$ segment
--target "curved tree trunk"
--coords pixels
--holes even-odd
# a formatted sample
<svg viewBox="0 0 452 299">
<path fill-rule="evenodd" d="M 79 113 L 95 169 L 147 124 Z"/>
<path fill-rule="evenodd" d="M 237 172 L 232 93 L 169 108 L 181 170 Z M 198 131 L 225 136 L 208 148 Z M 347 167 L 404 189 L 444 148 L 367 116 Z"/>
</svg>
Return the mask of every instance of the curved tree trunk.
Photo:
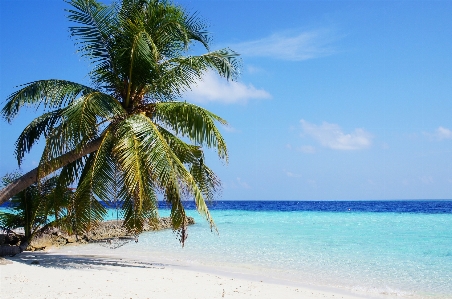
<svg viewBox="0 0 452 299">
<path fill-rule="evenodd" d="M 31 185 L 37 182 L 38 174 L 38 167 L 37 167 L 20 177 L 0 191 L 0 205 L 2 204 L 18 193 L 22 191 Z M 99 138 L 87 144 L 83 150 L 79 152 L 73 151 L 67 153 L 58 158 L 57 166 L 45 172 L 42 176 L 45 176 L 78 159 L 97 150 L 101 144 L 102 138 Z"/>
</svg>

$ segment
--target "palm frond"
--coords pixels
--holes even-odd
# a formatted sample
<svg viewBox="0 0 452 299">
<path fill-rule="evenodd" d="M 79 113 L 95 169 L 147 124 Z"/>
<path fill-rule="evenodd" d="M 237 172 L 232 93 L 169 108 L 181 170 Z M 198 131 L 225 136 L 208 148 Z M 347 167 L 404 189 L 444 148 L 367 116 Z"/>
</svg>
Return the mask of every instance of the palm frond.
<svg viewBox="0 0 452 299">
<path fill-rule="evenodd" d="M 166 187 L 164 196 L 166 201 L 171 205 L 171 211 L 170 215 L 171 219 L 171 223 L 173 230 L 179 230 L 184 227 L 186 215 L 181 196 L 183 192 L 181 189 L 177 180 L 172 180 Z"/>
<path fill-rule="evenodd" d="M 217 175 L 208 167 L 201 160 L 200 163 L 192 164 L 190 168 L 190 173 L 195 181 L 199 189 L 202 193 L 204 197 L 207 201 L 213 201 L 215 197 L 221 190 L 221 182 Z"/>
<path fill-rule="evenodd" d="M 123 224 L 129 232 L 136 235 L 142 232 L 144 228 L 144 224 L 147 222 L 154 222 L 158 219 L 158 215 L 155 207 L 156 195 L 154 198 L 144 197 L 140 205 L 138 198 L 134 196 L 127 189 L 127 188 L 124 184 L 120 193 L 120 197 L 123 201 L 122 212 L 124 220 Z"/>
<path fill-rule="evenodd" d="M 85 95 L 74 101 L 66 108 L 62 112 L 68 137 L 75 144 L 79 143 L 82 139 L 91 138 L 97 134 L 98 134 L 99 124 L 102 121 L 110 121 L 116 118 L 124 117 L 126 112 L 117 100 L 110 96 L 100 92 L 94 92 Z"/>
<path fill-rule="evenodd" d="M 211 52 L 202 55 L 196 56 L 189 56 L 185 57 L 181 56 L 173 58 L 163 61 L 160 65 L 162 75 L 157 82 L 174 82 L 180 85 L 173 85 L 181 90 L 189 89 L 190 85 L 200 79 L 203 73 L 208 70 L 214 70 L 221 76 L 229 80 L 234 80 L 238 78 L 240 62 L 237 58 L 239 54 L 229 49 L 223 49 Z"/>
<path fill-rule="evenodd" d="M 71 34 L 76 38 L 76 43 L 83 56 L 95 63 L 106 61 L 111 62 L 111 40 L 112 36 L 115 32 L 117 23 L 116 18 L 116 12 L 113 6 L 106 6 L 91 0 L 72 0 L 68 2 L 76 9 L 68 9 L 69 14 L 68 19 L 73 22 L 80 24 L 80 26 L 76 26 L 70 27 Z"/>
<path fill-rule="evenodd" d="M 209 35 L 205 24 L 202 22 L 200 20 L 197 13 L 195 13 L 191 15 L 185 14 L 184 18 L 186 31 L 188 32 L 189 36 L 188 36 L 190 40 L 194 40 L 199 42 L 202 43 L 205 48 L 209 51 L 209 44 L 211 41 L 211 39 Z"/>
<path fill-rule="evenodd" d="M 99 131 L 102 127 L 103 122 L 114 120 L 114 119 L 123 117 L 127 114 L 119 102 L 110 96 L 99 92 L 92 92 L 81 97 L 73 102 L 67 107 L 61 110 L 60 114 L 62 123 L 59 126 L 55 127 L 47 134 L 46 143 L 40 163 L 40 172 L 47 174 L 49 169 L 57 169 L 60 162 L 58 158 L 67 153 L 73 151 L 81 151 L 86 144 L 99 136 Z"/>
<path fill-rule="evenodd" d="M 15 155 L 18 162 L 19 168 L 25 153 L 29 152 L 34 144 L 39 140 L 41 136 L 45 137 L 49 135 L 54 126 L 60 121 L 61 115 L 61 109 L 46 113 L 36 118 L 24 129 L 19 137 L 16 142 L 15 147 Z"/>
<path fill-rule="evenodd" d="M 136 120 L 137 116 L 132 116 L 117 125 L 115 148 L 113 148 L 113 154 L 123 174 L 124 190 L 121 195 L 124 199 L 125 222 L 130 229 L 139 230 L 142 225 L 138 225 L 139 219 L 157 218 L 157 197 L 154 190 L 155 186 L 154 179 L 146 162 L 146 153 L 143 151 L 142 136 L 138 135 L 140 125 Z"/>
<path fill-rule="evenodd" d="M 118 149 L 126 149 L 134 147 L 140 149 L 140 153 L 135 154 L 136 156 L 141 155 L 145 168 L 155 182 L 165 190 L 169 190 L 172 199 L 181 200 L 182 190 L 181 183 L 186 191 L 193 195 L 199 213 L 205 217 L 212 227 L 215 226 L 205 202 L 201 191 L 197 185 L 196 182 L 187 169 L 174 153 L 160 132 L 158 126 L 147 117 L 141 114 L 136 114 L 127 119 L 124 126 L 124 134 L 127 132 L 133 132 L 134 139 L 129 141 L 130 145 L 124 147 L 122 142 L 118 142 Z M 131 156 L 131 152 L 127 150 L 123 150 L 120 155 L 124 160 Z M 178 193 L 177 196 L 173 195 L 175 189 Z M 132 171 L 137 168 L 128 167 Z M 130 162 L 137 163 L 132 158 Z M 127 173 L 127 169 L 123 169 Z"/>
<path fill-rule="evenodd" d="M 33 106 L 38 107 L 42 105 L 45 109 L 58 109 L 72 102 L 80 95 L 95 91 L 92 88 L 76 83 L 64 80 L 42 80 L 33 82 L 26 84 L 19 90 L 10 95 L 6 100 L 7 102 L 3 108 L 1 114 L 9 123 L 15 117 L 23 106 Z"/>
<path fill-rule="evenodd" d="M 191 164 L 198 163 L 199 159 L 203 159 L 203 153 L 200 146 L 191 145 L 184 142 L 179 138 L 166 129 L 160 126 L 157 126 L 160 133 L 174 153 L 183 164 Z"/>
<path fill-rule="evenodd" d="M 83 232 L 87 232 L 98 225 L 103 220 L 106 213 L 106 210 L 102 204 L 94 197 L 93 186 L 92 182 L 93 170 L 92 168 L 95 156 L 95 152 L 90 154 L 82 174 L 74 196 L 70 210 L 72 211 L 71 220 L 74 224 L 75 231 L 78 233 Z"/>
<path fill-rule="evenodd" d="M 228 161 L 228 156 L 226 144 L 221 134 L 215 125 L 215 121 L 217 121 L 221 124 L 226 125 L 226 121 L 218 116 L 198 106 L 189 103 L 181 102 L 167 102 L 163 103 L 155 103 L 154 121 L 161 123 L 164 126 L 174 131 L 176 135 L 187 137 L 197 144 L 209 147 L 216 147 L 219 157 Z"/>
<path fill-rule="evenodd" d="M 226 48 L 226 49 L 217 50 L 217 51 L 210 52 L 199 57 L 198 60 L 204 60 L 206 64 L 209 68 L 217 71 L 219 75 L 228 79 L 232 79 L 232 80 L 236 79 L 239 75 L 240 62 L 237 58 L 239 54 L 231 49 Z"/>
<path fill-rule="evenodd" d="M 110 127 L 104 133 L 102 137 L 102 142 L 93 157 L 92 168 L 91 187 L 95 196 L 106 203 L 110 201 L 115 192 L 114 188 L 116 183 L 115 178 L 116 174 L 115 162 L 112 155 L 112 149 L 114 145 L 114 137 Z"/>
<path fill-rule="evenodd" d="M 190 173 L 207 201 L 211 201 L 214 199 L 214 195 L 221 190 L 221 184 L 220 180 L 211 169 L 206 166 L 204 162 L 204 156 L 202 151 L 199 146 L 189 145 L 165 129 L 159 126 L 158 129 L 171 149 L 181 162 L 188 165 Z"/>
<path fill-rule="evenodd" d="M 88 138 L 84 139 L 78 144 L 73 144 L 70 139 L 65 139 L 66 137 L 58 136 L 58 133 L 65 134 L 64 127 L 62 130 L 60 126 L 52 131 L 51 135 L 47 137 L 44 149 L 37 171 L 37 178 L 39 179 L 44 177 L 64 166 L 77 160 L 97 150 L 100 145 L 102 138 L 102 133 L 96 139 Z M 67 140 L 66 144 L 64 140 Z"/>
<path fill-rule="evenodd" d="M 71 163 L 64 166 L 56 177 L 56 182 L 54 187 L 51 191 L 46 197 L 46 207 L 48 215 L 53 215 L 54 219 L 53 223 L 57 226 L 66 226 L 64 222 L 64 218 L 68 215 L 68 208 L 72 201 L 72 189 L 68 187 L 73 183 L 80 177 L 85 160 L 84 158 L 80 158 Z"/>
</svg>

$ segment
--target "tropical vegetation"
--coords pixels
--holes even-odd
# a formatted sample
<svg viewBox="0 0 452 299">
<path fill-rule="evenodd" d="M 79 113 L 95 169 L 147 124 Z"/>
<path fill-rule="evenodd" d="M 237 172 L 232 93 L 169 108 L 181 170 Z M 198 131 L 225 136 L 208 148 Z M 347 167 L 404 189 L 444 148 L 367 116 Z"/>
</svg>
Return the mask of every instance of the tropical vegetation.
<svg viewBox="0 0 452 299">
<path fill-rule="evenodd" d="M 70 189 L 65 192 L 60 192 L 57 188 L 57 177 L 51 177 L 42 180 L 39 185 L 34 183 L 15 195 L 10 201 L 8 207 L 5 211 L 0 211 L 0 229 L 10 232 L 15 229 L 23 228 L 24 234 L 22 241 L 23 244 L 29 244 L 33 237 L 41 232 L 49 226 L 59 226 L 71 233 L 77 230 L 77 226 L 71 225 L 76 219 L 76 215 L 72 212 L 73 208 L 72 193 Z M 13 172 L 5 175 L 2 179 L 2 185 L 5 186 L 21 176 L 19 172 Z"/>
<path fill-rule="evenodd" d="M 69 186 L 76 185 L 73 200 L 81 223 L 79 228 L 86 231 L 98 223 L 105 214 L 105 209 L 99 201 L 108 201 L 112 198 L 119 198 L 122 202 L 124 225 L 133 233 L 142 232 L 144 221 L 154 221 L 157 216 L 157 202 L 160 194 L 171 205 L 172 228 L 181 233 L 181 241 L 185 241 L 185 211 L 182 200 L 194 199 L 198 212 L 204 216 L 214 229 L 215 225 L 205 202 L 212 200 L 220 187 L 220 180 L 205 163 L 204 148 L 214 148 L 219 158 L 227 161 L 228 155 L 226 144 L 216 124 L 227 124 L 224 119 L 198 106 L 180 100 L 182 95 L 208 71 L 214 71 L 227 79 L 235 79 L 238 74 L 237 54 L 229 49 L 210 51 L 210 37 L 205 26 L 196 14 L 190 14 L 180 7 L 165 1 L 151 0 L 125 0 L 108 6 L 93 0 L 69 0 L 71 8 L 67 10 L 69 20 L 75 23 L 70 31 L 79 52 L 92 66 L 89 86 L 60 79 L 40 80 L 26 84 L 8 97 L 1 114 L 10 123 L 23 107 L 41 107 L 45 112 L 27 125 L 16 142 L 15 155 L 20 166 L 24 157 L 41 138 L 45 138 L 45 146 L 38 167 L 19 178 L 0 191 L 0 204 L 33 184 L 39 189 L 43 186 L 42 179 L 55 176 L 54 197 L 63 200 Z M 207 52 L 200 55 L 188 55 L 195 45 L 201 45 Z"/>
</svg>

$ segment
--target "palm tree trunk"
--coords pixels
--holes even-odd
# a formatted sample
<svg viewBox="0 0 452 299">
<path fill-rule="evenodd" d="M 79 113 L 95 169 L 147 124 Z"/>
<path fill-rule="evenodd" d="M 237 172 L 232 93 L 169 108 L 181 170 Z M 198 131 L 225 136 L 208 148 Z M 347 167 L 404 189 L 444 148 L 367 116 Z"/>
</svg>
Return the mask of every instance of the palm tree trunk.
<svg viewBox="0 0 452 299">
<path fill-rule="evenodd" d="M 18 193 L 22 191 L 34 183 L 36 183 L 38 178 L 38 167 L 36 167 L 11 183 L 0 191 L 0 205 L 4 203 L 12 197 Z M 64 166 L 68 164 L 73 162 L 78 159 L 97 150 L 101 143 L 102 139 L 103 138 L 99 137 L 86 145 L 81 151 L 72 151 L 65 154 L 58 158 L 58 162 L 56 166 L 48 170 L 40 176 L 46 176 Z"/>
</svg>

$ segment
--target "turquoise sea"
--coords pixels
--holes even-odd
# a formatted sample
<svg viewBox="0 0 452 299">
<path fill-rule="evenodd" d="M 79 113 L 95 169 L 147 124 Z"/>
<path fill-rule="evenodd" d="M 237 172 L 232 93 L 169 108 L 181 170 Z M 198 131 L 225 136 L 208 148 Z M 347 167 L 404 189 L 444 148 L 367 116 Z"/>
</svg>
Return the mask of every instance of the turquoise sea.
<svg viewBox="0 0 452 299">
<path fill-rule="evenodd" d="M 256 275 L 290 283 L 338 288 L 377 297 L 422 298 L 452 298 L 452 201 L 442 201 L 316 202 L 237 202 L 226 201 L 217 203 L 210 209 L 220 234 L 211 231 L 206 221 L 197 214 L 192 205 L 187 206 L 189 216 L 195 217 L 196 224 L 188 228 L 188 238 L 183 249 L 172 230 L 141 234 L 138 244 L 133 242 L 112 251 L 116 254 L 150 260 L 156 257 L 163 257 L 184 265 Z M 169 216 L 169 211 L 163 203 L 160 210 L 160 216 Z M 112 208 L 109 212 L 109 219 L 116 219 L 116 211 Z"/>
<path fill-rule="evenodd" d="M 169 260 L 175 259 L 188 265 L 211 267 L 244 273 L 261 275 L 290 282 L 331 287 L 377 296 L 386 295 L 410 298 L 452 298 L 452 201 L 347 202 L 230 202 L 224 201 L 213 206 L 211 212 L 218 228 L 219 234 L 211 232 L 207 223 L 193 210 L 189 210 L 190 216 L 194 216 L 197 223 L 189 228 L 185 247 L 181 248 L 175 235 L 169 231 L 142 234 L 138 243 L 129 244 L 117 250 L 124 251 L 142 258 L 157 256 L 167 256 Z M 169 211 L 161 208 L 161 216 L 169 215 Z M 115 218 L 116 213 L 112 209 L 111 216 Z"/>
</svg>

